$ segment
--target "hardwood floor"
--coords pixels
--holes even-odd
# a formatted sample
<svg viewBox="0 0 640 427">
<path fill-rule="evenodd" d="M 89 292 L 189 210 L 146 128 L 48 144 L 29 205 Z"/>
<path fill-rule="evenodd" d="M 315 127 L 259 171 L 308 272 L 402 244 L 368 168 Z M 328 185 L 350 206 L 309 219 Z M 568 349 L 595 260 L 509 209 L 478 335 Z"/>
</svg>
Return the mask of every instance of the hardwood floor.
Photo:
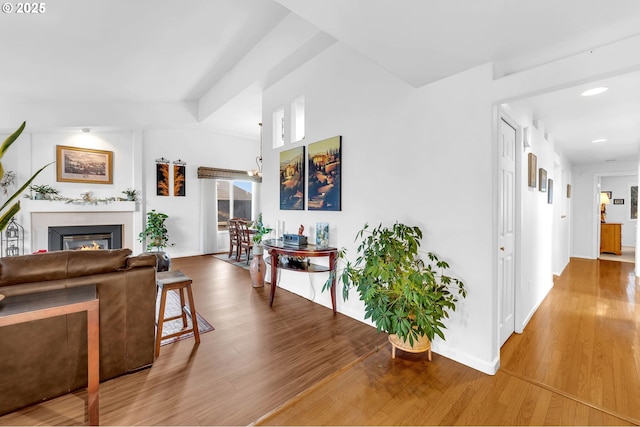
<svg viewBox="0 0 640 427">
<path fill-rule="evenodd" d="M 432 362 L 428 362 L 425 355 L 403 354 L 394 360 L 390 359 L 390 350 L 385 347 L 340 375 L 324 381 L 259 421 L 259 425 L 600 425 L 638 425 L 640 421 L 640 289 L 634 277 L 633 264 L 592 260 L 572 259 L 564 274 L 559 279 L 522 334 L 514 334 L 502 348 L 500 371 L 494 376 L 485 375 L 435 354 Z"/>
<path fill-rule="evenodd" d="M 492 377 L 435 354 L 429 363 L 424 354 L 401 353 L 393 361 L 385 336 L 377 334 L 374 329 L 280 289 L 272 310 L 268 306 L 268 288 L 252 289 L 247 271 L 208 256 L 174 259 L 174 266 L 193 278 L 197 309 L 217 329 L 201 336 L 202 343 L 194 349 L 193 338 L 162 347 L 160 356 L 152 368 L 100 384 L 100 412 L 102 425 L 243 425 L 254 423 L 268 425 L 626 425 L 640 424 L 640 289 L 633 276 L 633 264 L 573 259 L 522 334 L 512 336 L 502 349 L 501 370 Z M 84 425 L 86 392 L 83 390 L 0 417 L 0 425 Z M 301 274 L 301 286 L 308 286 Z"/>
</svg>

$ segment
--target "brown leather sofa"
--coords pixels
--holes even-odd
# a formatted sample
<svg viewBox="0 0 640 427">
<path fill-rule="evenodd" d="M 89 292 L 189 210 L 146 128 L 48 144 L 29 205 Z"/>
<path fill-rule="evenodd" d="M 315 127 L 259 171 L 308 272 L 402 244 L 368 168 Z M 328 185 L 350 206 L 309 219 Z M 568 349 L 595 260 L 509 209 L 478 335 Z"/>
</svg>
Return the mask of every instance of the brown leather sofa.
<svg viewBox="0 0 640 427">
<path fill-rule="evenodd" d="M 59 251 L 14 257 L 0 258 L 0 293 L 7 297 L 87 284 L 96 284 L 99 296 L 100 318 L 100 380 L 104 381 L 151 365 L 154 361 L 156 290 L 155 276 L 156 257 L 152 255 L 132 256 L 129 249 L 90 251 Z M 87 335 L 86 312 L 28 322 L 0 328 L 0 415 L 34 403 L 61 395 L 87 385 Z"/>
</svg>

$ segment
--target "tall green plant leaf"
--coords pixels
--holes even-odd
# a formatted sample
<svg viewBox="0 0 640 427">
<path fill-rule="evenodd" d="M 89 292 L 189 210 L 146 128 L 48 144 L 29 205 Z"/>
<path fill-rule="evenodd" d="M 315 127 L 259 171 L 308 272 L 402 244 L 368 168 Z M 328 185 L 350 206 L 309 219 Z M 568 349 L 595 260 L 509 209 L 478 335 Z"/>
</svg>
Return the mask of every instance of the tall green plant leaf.
<svg viewBox="0 0 640 427">
<path fill-rule="evenodd" d="M 26 126 L 26 121 L 21 124 L 21 125 L 17 130 L 8 137 L 5 140 L 0 147 L 0 159 L 2 158 L 4 154 L 7 150 L 20 135 L 22 133 Z"/>
</svg>

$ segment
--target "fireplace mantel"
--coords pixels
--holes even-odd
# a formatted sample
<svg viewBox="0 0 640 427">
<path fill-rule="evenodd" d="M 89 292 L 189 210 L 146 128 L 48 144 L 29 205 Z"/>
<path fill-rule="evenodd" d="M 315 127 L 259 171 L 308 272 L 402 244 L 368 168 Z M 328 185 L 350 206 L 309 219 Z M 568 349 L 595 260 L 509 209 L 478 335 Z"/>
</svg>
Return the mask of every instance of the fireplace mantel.
<svg viewBox="0 0 640 427">
<path fill-rule="evenodd" d="M 142 229 L 143 220 L 139 202 L 127 201 L 115 201 L 107 204 L 103 203 L 95 204 L 77 204 L 58 201 L 21 199 L 21 211 L 25 229 L 29 235 L 25 247 L 26 253 L 47 249 L 48 245 L 48 227 L 53 226 L 93 225 L 110 224 L 121 224 L 123 227 L 122 246 L 131 249 L 136 253 L 143 251 L 136 238 Z"/>
<path fill-rule="evenodd" d="M 130 201 L 115 201 L 107 204 L 103 203 L 93 204 L 81 204 L 67 203 L 62 201 L 38 200 L 23 199 L 20 206 L 26 211 L 33 213 L 37 212 L 41 213 L 48 212 L 132 212 L 137 211 L 138 202 Z"/>
</svg>

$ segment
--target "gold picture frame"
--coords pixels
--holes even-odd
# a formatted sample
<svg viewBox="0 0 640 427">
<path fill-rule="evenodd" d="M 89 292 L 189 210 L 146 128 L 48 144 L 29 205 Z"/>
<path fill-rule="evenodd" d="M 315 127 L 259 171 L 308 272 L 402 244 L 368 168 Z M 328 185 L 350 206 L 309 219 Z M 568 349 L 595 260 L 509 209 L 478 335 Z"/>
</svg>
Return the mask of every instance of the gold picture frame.
<svg viewBox="0 0 640 427">
<path fill-rule="evenodd" d="M 92 183 L 97 184 L 113 184 L 113 151 L 108 151 L 56 145 L 57 181 L 62 182 Z"/>
</svg>

